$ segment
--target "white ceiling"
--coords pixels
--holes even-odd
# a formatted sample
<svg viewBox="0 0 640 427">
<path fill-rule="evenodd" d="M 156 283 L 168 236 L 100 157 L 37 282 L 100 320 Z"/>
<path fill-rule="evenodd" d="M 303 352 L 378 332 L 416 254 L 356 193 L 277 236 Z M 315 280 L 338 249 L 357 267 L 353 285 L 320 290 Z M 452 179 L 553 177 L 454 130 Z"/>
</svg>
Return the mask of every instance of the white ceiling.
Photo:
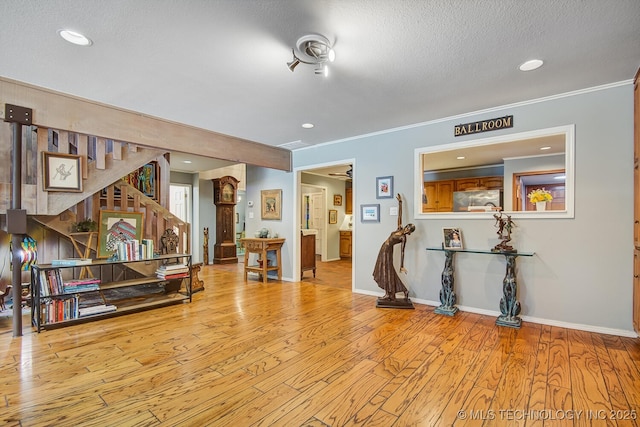
<svg viewBox="0 0 640 427">
<path fill-rule="evenodd" d="M 1 0 L 0 5 L 0 76 L 25 82 L 155 116 L 270 145 L 280 145 L 300 141 L 290 147 L 318 144 L 536 98 L 632 79 L 640 64 L 640 0 L 551 0 L 529 1 L 501 0 L 267 0 Z M 292 59 L 291 50 L 300 36 L 319 32 L 333 42 L 337 57 L 328 79 L 314 74 L 313 66 L 300 64 L 292 74 L 285 64 Z M 62 27 L 83 32 L 95 42 L 89 48 L 70 45 L 56 34 Z M 518 70 L 518 64 L 533 58 L 544 59 L 544 67 L 527 73 Z M 316 125 L 308 131 L 300 126 L 307 121 Z"/>
</svg>

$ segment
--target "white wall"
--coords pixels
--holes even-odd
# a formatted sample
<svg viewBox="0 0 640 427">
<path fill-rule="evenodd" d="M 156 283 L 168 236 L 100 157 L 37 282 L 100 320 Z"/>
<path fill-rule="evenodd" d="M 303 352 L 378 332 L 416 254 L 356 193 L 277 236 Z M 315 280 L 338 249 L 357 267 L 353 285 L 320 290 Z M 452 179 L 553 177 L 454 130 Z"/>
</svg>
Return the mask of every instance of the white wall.
<svg viewBox="0 0 640 427">
<path fill-rule="evenodd" d="M 413 301 L 438 305 L 444 254 L 424 250 L 441 244 L 443 227 L 461 227 L 466 248 L 489 249 L 497 243 L 493 220 L 466 219 L 456 220 L 413 219 L 414 149 L 421 147 L 458 142 L 453 136 L 454 125 L 513 114 L 514 128 L 463 138 L 475 139 L 574 124 L 576 132 L 575 157 L 575 219 L 521 219 L 517 221 L 512 243 L 518 250 L 536 252 L 535 257 L 518 259 L 518 281 L 523 320 L 598 331 L 632 335 L 633 221 L 633 87 L 630 81 L 619 84 L 428 123 L 295 151 L 293 157 L 294 169 L 352 156 L 357 162 L 354 180 L 354 263 L 356 292 L 383 295 L 371 276 L 379 247 L 397 225 L 397 217 L 389 215 L 389 208 L 397 205 L 396 199 L 375 199 L 375 177 L 394 175 L 394 190 L 405 198 L 403 223 L 414 222 L 417 230 L 408 240 L 405 262 L 408 273 L 404 278 Z M 498 315 L 505 268 L 503 256 L 459 253 L 456 260 L 455 289 L 461 309 Z M 283 214 L 292 222 L 295 209 L 293 196 L 295 180 L 290 173 L 253 168 L 247 178 L 248 186 L 259 196 L 259 189 L 283 188 Z M 360 224 L 359 205 L 381 203 L 381 223 Z M 291 277 L 292 250 L 288 246 L 283 257 L 287 277 Z M 281 232 L 290 242 L 295 236 L 284 228 Z"/>
</svg>

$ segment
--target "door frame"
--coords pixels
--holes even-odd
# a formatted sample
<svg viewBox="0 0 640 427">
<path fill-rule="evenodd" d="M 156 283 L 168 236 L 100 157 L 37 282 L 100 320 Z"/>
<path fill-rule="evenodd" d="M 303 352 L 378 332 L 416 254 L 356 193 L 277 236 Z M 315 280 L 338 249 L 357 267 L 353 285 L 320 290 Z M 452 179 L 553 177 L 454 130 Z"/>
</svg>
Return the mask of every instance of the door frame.
<svg viewBox="0 0 640 427">
<path fill-rule="evenodd" d="M 356 158 L 345 159 L 324 163 L 314 164 L 293 168 L 293 179 L 294 217 L 295 218 L 293 230 L 293 248 L 300 248 L 301 220 L 302 192 L 301 173 L 320 168 L 343 165 L 351 165 L 353 171 L 352 180 L 354 190 L 352 195 L 353 199 L 353 207 L 357 206 L 356 201 L 357 197 L 355 189 L 356 165 Z M 352 283 L 352 292 L 355 288 L 355 273 L 356 269 L 355 265 L 356 259 L 356 235 L 357 222 L 353 220 L 352 233 L 352 263 L 351 267 Z M 296 250 L 293 259 L 293 272 L 299 272 L 301 263 L 301 255 L 299 250 Z M 326 230 L 325 233 L 323 245 L 327 245 Z M 356 216 L 355 207 L 352 215 Z"/>
</svg>

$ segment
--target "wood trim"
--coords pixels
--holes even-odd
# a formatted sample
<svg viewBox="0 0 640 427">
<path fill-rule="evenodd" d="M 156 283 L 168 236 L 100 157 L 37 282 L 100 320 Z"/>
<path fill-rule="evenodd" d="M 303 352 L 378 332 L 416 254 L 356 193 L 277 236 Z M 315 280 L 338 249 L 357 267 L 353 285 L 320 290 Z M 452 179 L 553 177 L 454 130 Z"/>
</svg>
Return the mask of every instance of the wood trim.
<svg viewBox="0 0 640 427">
<path fill-rule="evenodd" d="M 57 92 L 9 79 L 0 77 L 0 99 L 5 103 L 26 106 L 33 109 L 34 125 L 101 137 L 171 151 L 179 147 L 180 151 L 220 159 L 286 171 L 292 171 L 292 156 L 289 150 L 235 137 L 158 118 Z M 0 111 L 0 118 L 4 119 L 4 106 Z"/>
</svg>

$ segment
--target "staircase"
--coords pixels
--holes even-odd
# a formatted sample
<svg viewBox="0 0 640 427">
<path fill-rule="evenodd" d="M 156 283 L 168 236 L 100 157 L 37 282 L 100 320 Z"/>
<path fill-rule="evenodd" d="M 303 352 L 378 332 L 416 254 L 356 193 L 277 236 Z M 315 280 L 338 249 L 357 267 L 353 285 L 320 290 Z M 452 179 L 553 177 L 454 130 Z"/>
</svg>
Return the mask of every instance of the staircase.
<svg viewBox="0 0 640 427">
<path fill-rule="evenodd" d="M 118 210 L 144 213 L 143 237 L 153 239 L 158 249 L 161 235 L 169 228 L 173 229 L 179 237 L 179 252 L 190 253 L 189 225 L 176 217 L 165 207 L 169 201 L 168 188 L 169 164 L 164 151 L 72 132 L 32 126 L 26 128 L 23 134 L 23 148 L 22 207 L 32 219 L 63 236 L 69 237 L 74 223 L 90 218 L 98 222 L 101 210 Z M 50 158 L 61 158 L 78 164 L 81 191 L 45 191 L 45 161 L 43 152 Z M 159 200 L 152 199 L 121 178 L 153 161 L 158 163 L 157 180 L 167 184 L 165 191 L 161 191 Z M 4 214 L 9 207 L 11 183 L 6 174 L 0 173 L 0 214 Z M 10 153 L 10 135 L 4 125 L 0 125 L 0 159 Z M 92 250 L 95 257 L 96 238 Z M 82 245 L 82 239 L 78 239 L 78 244 Z M 55 173 L 49 167 L 49 174 Z"/>
</svg>

